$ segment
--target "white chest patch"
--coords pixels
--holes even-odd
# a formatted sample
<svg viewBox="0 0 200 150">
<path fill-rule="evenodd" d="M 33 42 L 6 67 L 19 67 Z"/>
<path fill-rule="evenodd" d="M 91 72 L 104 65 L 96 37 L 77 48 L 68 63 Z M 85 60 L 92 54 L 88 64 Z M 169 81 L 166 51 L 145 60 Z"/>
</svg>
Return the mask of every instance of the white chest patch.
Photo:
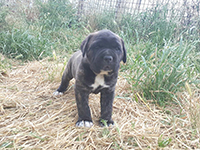
<svg viewBox="0 0 200 150">
<path fill-rule="evenodd" d="M 104 87 L 102 88 L 108 87 L 109 87 L 109 86 L 105 84 L 104 77 L 105 74 L 98 74 L 95 78 L 94 84 L 91 85 L 91 86 L 93 89 L 94 90 L 98 88 L 100 86 Z"/>
</svg>

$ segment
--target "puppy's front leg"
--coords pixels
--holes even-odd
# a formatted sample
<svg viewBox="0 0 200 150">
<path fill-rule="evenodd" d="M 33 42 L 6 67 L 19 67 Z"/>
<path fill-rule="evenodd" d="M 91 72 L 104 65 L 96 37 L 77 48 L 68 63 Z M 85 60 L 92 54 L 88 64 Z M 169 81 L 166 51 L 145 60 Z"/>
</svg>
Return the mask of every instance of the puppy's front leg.
<svg viewBox="0 0 200 150">
<path fill-rule="evenodd" d="M 104 126 L 103 121 L 102 123 L 102 119 L 106 121 L 108 126 L 111 125 L 115 124 L 114 123 L 112 119 L 112 111 L 114 96 L 114 90 L 104 89 L 101 92 L 101 101 L 100 99 L 101 107 L 101 112 L 100 125 L 103 126 Z"/>
<path fill-rule="evenodd" d="M 88 103 L 89 93 L 87 91 L 83 90 L 80 88 L 76 86 L 75 89 L 76 105 L 77 103 L 78 115 L 79 117 L 77 123 L 76 121 L 76 126 L 79 127 L 91 127 L 93 124 L 91 117 L 90 109 Z"/>
</svg>

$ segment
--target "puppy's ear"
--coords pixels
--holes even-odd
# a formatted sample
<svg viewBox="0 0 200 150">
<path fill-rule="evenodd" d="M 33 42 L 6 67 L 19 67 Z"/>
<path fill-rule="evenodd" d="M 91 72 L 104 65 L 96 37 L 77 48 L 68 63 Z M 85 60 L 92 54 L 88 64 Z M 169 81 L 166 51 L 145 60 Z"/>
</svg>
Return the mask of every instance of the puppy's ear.
<svg viewBox="0 0 200 150">
<path fill-rule="evenodd" d="M 126 49 L 124 45 L 124 42 L 121 38 L 123 52 L 123 58 L 122 59 L 125 64 L 127 59 L 127 54 Z"/>
<path fill-rule="evenodd" d="M 89 43 L 92 36 L 92 34 L 91 34 L 82 42 L 81 46 L 81 50 L 84 58 L 86 52 L 88 51 L 89 47 Z"/>
</svg>

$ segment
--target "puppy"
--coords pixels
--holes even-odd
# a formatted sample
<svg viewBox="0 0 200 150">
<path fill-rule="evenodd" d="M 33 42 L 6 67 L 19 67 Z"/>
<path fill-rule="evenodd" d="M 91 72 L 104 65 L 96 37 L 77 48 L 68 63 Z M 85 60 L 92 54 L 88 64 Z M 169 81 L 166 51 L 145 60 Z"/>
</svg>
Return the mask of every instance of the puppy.
<svg viewBox="0 0 200 150">
<path fill-rule="evenodd" d="M 109 30 L 102 30 L 97 32 L 92 33 L 82 42 L 81 46 L 81 50 L 77 51 L 73 55 L 70 59 L 63 74 L 61 83 L 58 89 L 54 93 L 54 95 L 62 95 L 66 90 L 69 84 L 69 81 L 73 78 L 75 78 L 75 94 L 78 113 L 79 118 L 75 125 L 78 127 L 91 127 L 93 124 L 91 116 L 90 109 L 88 103 L 88 98 L 90 93 L 94 93 L 96 94 L 100 92 L 101 97 L 100 100 L 101 108 L 101 112 L 100 125 L 103 126 L 102 119 L 105 120 L 108 126 L 114 123 L 112 119 L 112 109 L 116 84 L 118 76 L 118 72 L 120 65 L 120 61 L 126 62 L 126 50 L 124 45 L 124 41 L 117 35 Z"/>
</svg>

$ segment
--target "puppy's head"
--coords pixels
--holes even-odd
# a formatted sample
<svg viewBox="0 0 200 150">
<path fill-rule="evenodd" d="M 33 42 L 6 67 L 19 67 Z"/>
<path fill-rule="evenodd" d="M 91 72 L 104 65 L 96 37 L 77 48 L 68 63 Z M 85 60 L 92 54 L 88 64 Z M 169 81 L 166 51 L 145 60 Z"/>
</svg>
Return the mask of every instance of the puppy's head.
<svg viewBox="0 0 200 150">
<path fill-rule="evenodd" d="M 117 35 L 109 30 L 102 30 L 91 34 L 83 41 L 81 45 L 81 50 L 84 58 L 85 56 L 87 60 L 88 60 L 90 64 L 90 68 L 97 74 L 98 74 L 102 72 L 114 72 L 118 71 L 119 67 L 120 61 L 126 62 L 126 51 L 123 40 Z"/>
</svg>

